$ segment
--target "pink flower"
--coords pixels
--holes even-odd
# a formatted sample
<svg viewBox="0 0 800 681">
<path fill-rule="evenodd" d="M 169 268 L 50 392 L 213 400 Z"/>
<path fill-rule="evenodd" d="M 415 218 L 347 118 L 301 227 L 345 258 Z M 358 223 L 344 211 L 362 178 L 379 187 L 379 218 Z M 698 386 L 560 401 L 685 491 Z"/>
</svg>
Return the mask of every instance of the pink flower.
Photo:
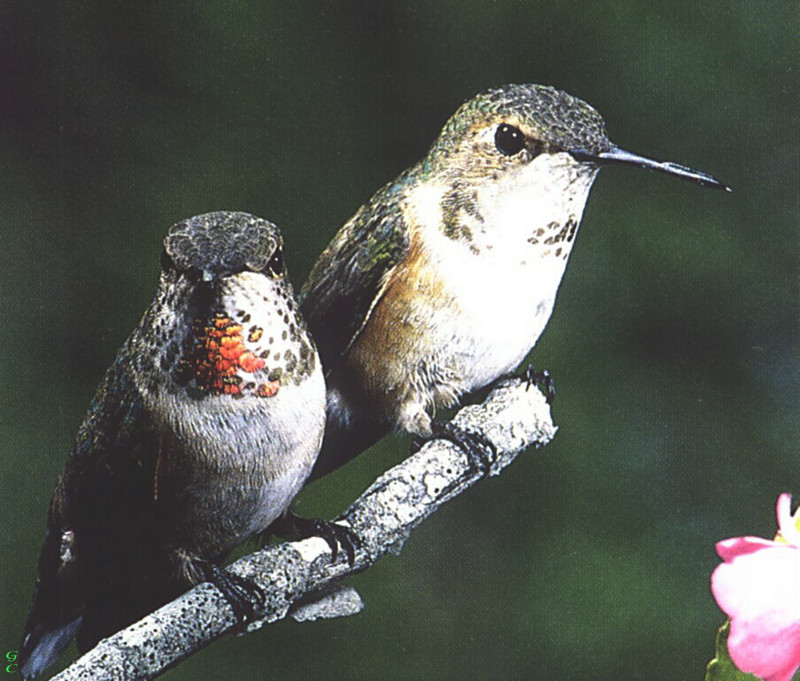
<svg viewBox="0 0 800 681">
<path fill-rule="evenodd" d="M 782 493 L 777 502 L 777 515 L 780 532 L 774 541 L 749 536 L 728 539 L 718 543 L 715 549 L 724 562 L 712 574 L 712 590 L 719 606 L 732 620 L 728 648 L 732 660 L 740 670 L 754 674 L 768 681 L 789 681 L 800 664 L 800 528 L 791 514 L 791 495 Z"/>
</svg>

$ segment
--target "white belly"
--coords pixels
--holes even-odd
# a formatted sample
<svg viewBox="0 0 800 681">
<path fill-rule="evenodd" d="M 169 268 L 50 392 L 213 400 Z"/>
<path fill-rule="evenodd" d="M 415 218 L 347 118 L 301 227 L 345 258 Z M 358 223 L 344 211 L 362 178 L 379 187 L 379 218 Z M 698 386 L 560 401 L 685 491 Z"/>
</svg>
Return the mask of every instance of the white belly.
<svg viewBox="0 0 800 681">
<path fill-rule="evenodd" d="M 451 368 L 453 374 L 459 376 L 465 392 L 480 388 L 517 367 L 533 347 L 543 331 L 552 312 L 558 287 L 566 264 L 566 259 L 529 254 L 530 263 L 520 261 L 512 266 L 499 267 L 493 262 L 481 263 L 480 256 L 469 255 L 470 262 L 451 268 L 442 268 L 455 304 L 439 311 L 432 327 L 432 344 L 437 365 Z"/>
<path fill-rule="evenodd" d="M 442 229 L 426 229 L 423 239 L 425 254 L 449 296 L 435 312 L 427 330 L 430 335 L 431 361 L 453 382 L 452 391 L 458 393 L 478 389 L 516 368 L 536 343 L 549 320 L 595 172 L 582 167 L 567 154 L 543 155 L 514 175 L 482 188 L 475 194 L 480 219 L 462 214 L 470 236 L 469 240 L 448 237 Z M 408 209 L 412 220 L 421 225 L 442 224 L 441 203 L 445 187 L 429 184 L 420 186 L 410 198 Z"/>
</svg>

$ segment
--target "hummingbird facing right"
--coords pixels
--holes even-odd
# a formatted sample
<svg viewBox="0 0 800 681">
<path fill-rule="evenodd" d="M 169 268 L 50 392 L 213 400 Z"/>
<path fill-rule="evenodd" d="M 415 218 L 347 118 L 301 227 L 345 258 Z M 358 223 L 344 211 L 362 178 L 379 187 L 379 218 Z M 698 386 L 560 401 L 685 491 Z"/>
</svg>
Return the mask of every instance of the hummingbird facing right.
<svg viewBox="0 0 800 681">
<path fill-rule="evenodd" d="M 320 352 L 327 382 L 327 422 L 323 446 L 311 478 L 322 476 L 349 460 L 393 429 L 426 438 L 436 434 L 470 445 L 451 425 L 434 420 L 436 408 L 447 407 L 514 370 L 534 346 L 549 319 L 591 186 L 601 165 L 635 165 L 686 179 L 705 187 L 729 189 L 715 178 L 673 163 L 656 161 L 622 150 L 610 142 L 601 116 L 588 104 L 554 88 L 537 85 L 509 85 L 484 92 L 463 104 L 446 124 L 425 158 L 378 191 L 341 229 L 317 261 L 300 293 L 300 305 Z"/>
<path fill-rule="evenodd" d="M 31 610 L 25 629 L 19 664 L 25 679 L 39 674 L 75 636 L 81 651 L 167 602 L 198 581 L 214 581 L 241 618 L 259 595 L 258 587 L 221 569 L 220 563 L 231 549 L 266 530 L 284 513 L 310 473 L 318 452 L 324 428 L 325 386 L 316 349 L 298 312 L 283 260 L 283 239 L 273 223 L 244 213 L 218 212 L 194 217 L 172 226 L 164 241 L 161 276 L 155 298 L 107 371 L 87 414 L 53 492 Z"/>
</svg>

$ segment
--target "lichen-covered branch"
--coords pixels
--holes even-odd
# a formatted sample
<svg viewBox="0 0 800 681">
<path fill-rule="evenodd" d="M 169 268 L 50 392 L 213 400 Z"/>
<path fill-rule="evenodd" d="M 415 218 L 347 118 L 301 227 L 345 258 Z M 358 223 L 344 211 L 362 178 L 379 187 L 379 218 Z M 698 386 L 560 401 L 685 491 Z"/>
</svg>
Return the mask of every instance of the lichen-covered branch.
<svg viewBox="0 0 800 681">
<path fill-rule="evenodd" d="M 319 537 L 271 546 L 238 560 L 228 568 L 233 572 L 255 581 L 267 595 L 261 619 L 249 626 L 250 631 L 290 615 L 300 620 L 351 614 L 360 610 L 360 599 L 352 588 L 339 587 L 338 580 L 366 569 L 389 551 L 397 554 L 413 529 L 443 504 L 478 481 L 483 475 L 471 468 L 461 448 L 443 439 L 428 442 L 421 450 L 379 477 L 341 516 L 340 521 L 350 526 L 362 540 L 351 566 L 342 553 L 333 564 L 327 543 Z M 151 679 L 235 628 L 236 624 L 232 610 L 215 586 L 205 582 L 124 630 L 104 640 L 56 677 L 56 681 Z M 539 391 L 522 380 L 509 380 L 493 390 L 483 404 L 464 407 L 454 417 L 455 424 L 469 431 L 482 433 L 496 447 L 497 455 L 490 472 L 495 476 L 524 449 L 548 444 L 555 432 L 548 405 Z"/>
</svg>

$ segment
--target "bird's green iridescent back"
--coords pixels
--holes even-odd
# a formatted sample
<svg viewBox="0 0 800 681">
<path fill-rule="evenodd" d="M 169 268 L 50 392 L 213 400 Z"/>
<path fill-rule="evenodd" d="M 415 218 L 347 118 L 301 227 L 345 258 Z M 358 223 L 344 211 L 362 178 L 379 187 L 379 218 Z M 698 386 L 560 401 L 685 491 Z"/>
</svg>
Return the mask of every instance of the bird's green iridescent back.
<svg viewBox="0 0 800 681">
<path fill-rule="evenodd" d="M 406 255 L 409 245 L 408 230 L 401 212 L 401 201 L 397 200 L 414 176 L 418 166 L 403 173 L 393 182 L 380 189 L 344 226 L 318 259 L 299 295 L 300 306 L 317 347 L 324 366 L 342 355 L 360 328 L 381 286 L 384 276 Z"/>
</svg>

